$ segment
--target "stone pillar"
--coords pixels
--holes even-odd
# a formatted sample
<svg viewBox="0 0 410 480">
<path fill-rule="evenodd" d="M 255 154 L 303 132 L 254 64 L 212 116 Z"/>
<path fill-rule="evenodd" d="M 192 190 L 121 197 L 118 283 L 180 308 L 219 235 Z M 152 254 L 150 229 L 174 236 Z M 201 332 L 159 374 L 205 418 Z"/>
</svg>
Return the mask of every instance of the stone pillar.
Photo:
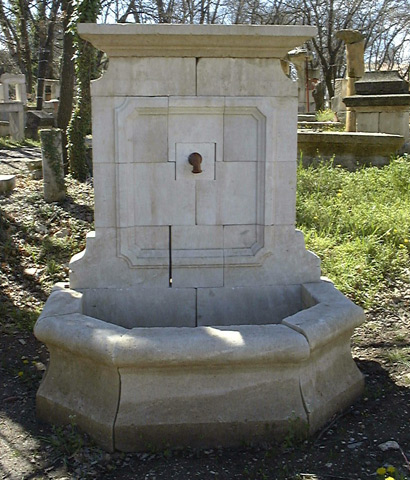
<svg viewBox="0 0 410 480">
<path fill-rule="evenodd" d="M 355 82 L 364 76 L 364 37 L 358 30 L 345 30 L 341 30 L 336 33 L 336 37 L 344 41 L 346 45 L 347 71 L 347 96 L 351 96 L 355 95 Z M 356 123 L 355 112 L 348 107 L 346 110 L 346 131 L 350 131 L 352 132 L 356 131 Z"/>
<path fill-rule="evenodd" d="M 16 100 L 21 102 L 24 104 L 28 103 L 27 102 L 27 97 L 26 84 L 24 83 L 18 83 L 20 84 L 16 84 Z"/>
<path fill-rule="evenodd" d="M 309 90 L 307 87 L 307 83 L 309 80 L 307 73 L 306 62 L 312 58 L 305 49 L 296 49 L 288 53 L 289 61 L 293 64 L 297 72 L 298 82 L 298 112 L 310 112 L 311 95 Z"/>
<path fill-rule="evenodd" d="M 50 203 L 65 200 L 65 193 L 64 172 L 62 150 L 62 133 L 61 129 L 45 129 L 40 131 L 41 146 L 43 167 L 44 189 L 44 195 L 45 201 Z"/>
<path fill-rule="evenodd" d="M 6 102 L 10 101 L 9 90 L 9 83 L 6 81 L 2 81 L 1 86 L 2 84 L 2 99 L 5 103 Z"/>
<path fill-rule="evenodd" d="M 4 102 L 4 106 L 6 104 L 9 112 L 9 127 L 10 137 L 14 140 L 18 142 L 24 140 L 24 108 L 22 102 Z"/>
</svg>

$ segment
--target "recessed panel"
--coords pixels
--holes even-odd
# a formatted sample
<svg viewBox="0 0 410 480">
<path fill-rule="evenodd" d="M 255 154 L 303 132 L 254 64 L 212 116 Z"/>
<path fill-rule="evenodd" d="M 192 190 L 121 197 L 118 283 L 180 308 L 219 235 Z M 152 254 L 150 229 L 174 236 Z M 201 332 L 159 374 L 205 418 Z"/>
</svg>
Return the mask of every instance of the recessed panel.
<svg viewBox="0 0 410 480">
<path fill-rule="evenodd" d="M 217 224 L 221 225 L 244 224 L 257 224 L 257 162 L 222 162 L 216 164 L 216 180 L 215 185 L 211 182 L 198 182 L 196 193 L 196 215 L 198 224 Z"/>
<path fill-rule="evenodd" d="M 257 147 L 258 141 L 258 121 L 252 114 L 226 114 L 224 117 L 224 161 L 257 161 L 258 155 Z"/>
<path fill-rule="evenodd" d="M 175 163 L 167 163 L 165 164 L 134 164 L 134 189 L 133 193 L 134 201 L 132 207 L 135 213 L 135 225 L 153 226 L 168 225 L 189 225 L 195 223 L 195 183 L 185 180 L 175 181 Z"/>
</svg>

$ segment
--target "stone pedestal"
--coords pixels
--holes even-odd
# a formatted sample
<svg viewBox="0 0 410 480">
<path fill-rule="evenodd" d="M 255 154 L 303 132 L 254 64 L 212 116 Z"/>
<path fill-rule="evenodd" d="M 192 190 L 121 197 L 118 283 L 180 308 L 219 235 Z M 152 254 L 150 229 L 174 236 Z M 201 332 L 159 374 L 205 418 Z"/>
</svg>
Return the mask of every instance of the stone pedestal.
<svg viewBox="0 0 410 480">
<path fill-rule="evenodd" d="M 366 72 L 362 80 L 356 82 L 356 95 L 346 97 L 343 101 L 351 110 L 355 112 L 356 122 L 355 127 L 357 131 L 364 132 L 376 132 L 393 134 L 403 136 L 404 142 L 408 142 L 410 138 L 409 129 L 410 96 L 408 83 L 403 80 L 399 77 L 397 72 L 391 71 L 384 72 Z"/>
</svg>

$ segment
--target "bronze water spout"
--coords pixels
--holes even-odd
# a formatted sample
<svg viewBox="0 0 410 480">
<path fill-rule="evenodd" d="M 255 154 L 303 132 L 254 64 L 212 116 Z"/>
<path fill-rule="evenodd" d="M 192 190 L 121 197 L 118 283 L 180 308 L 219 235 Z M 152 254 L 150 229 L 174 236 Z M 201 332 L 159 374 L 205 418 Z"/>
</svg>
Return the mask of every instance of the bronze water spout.
<svg viewBox="0 0 410 480">
<path fill-rule="evenodd" d="M 199 153 L 195 152 L 189 155 L 188 160 L 189 162 L 193 167 L 192 173 L 196 174 L 201 173 L 202 173 L 201 165 L 202 161 L 202 157 Z"/>
</svg>

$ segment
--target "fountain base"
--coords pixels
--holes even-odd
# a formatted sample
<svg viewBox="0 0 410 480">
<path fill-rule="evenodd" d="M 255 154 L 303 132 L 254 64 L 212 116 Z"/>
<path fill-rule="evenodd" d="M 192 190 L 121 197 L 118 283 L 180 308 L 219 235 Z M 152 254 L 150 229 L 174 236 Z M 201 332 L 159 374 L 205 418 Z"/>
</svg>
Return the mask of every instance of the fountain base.
<svg viewBox="0 0 410 480">
<path fill-rule="evenodd" d="M 351 404 L 363 390 L 363 378 L 351 356 L 350 339 L 353 329 L 363 321 L 363 312 L 334 288 L 328 280 L 299 285 L 302 309 L 274 323 L 255 325 L 217 325 L 214 318 L 211 326 L 187 327 L 140 327 L 128 329 L 84 314 L 86 294 L 72 290 L 62 283 L 55 287 L 35 327 L 36 337 L 46 344 L 50 352 L 50 364 L 37 395 L 38 417 L 56 424 L 75 423 L 107 450 L 141 451 L 153 448 L 184 447 L 235 446 L 245 442 L 278 441 L 289 433 L 312 433 L 319 428 L 336 412 Z"/>
</svg>

